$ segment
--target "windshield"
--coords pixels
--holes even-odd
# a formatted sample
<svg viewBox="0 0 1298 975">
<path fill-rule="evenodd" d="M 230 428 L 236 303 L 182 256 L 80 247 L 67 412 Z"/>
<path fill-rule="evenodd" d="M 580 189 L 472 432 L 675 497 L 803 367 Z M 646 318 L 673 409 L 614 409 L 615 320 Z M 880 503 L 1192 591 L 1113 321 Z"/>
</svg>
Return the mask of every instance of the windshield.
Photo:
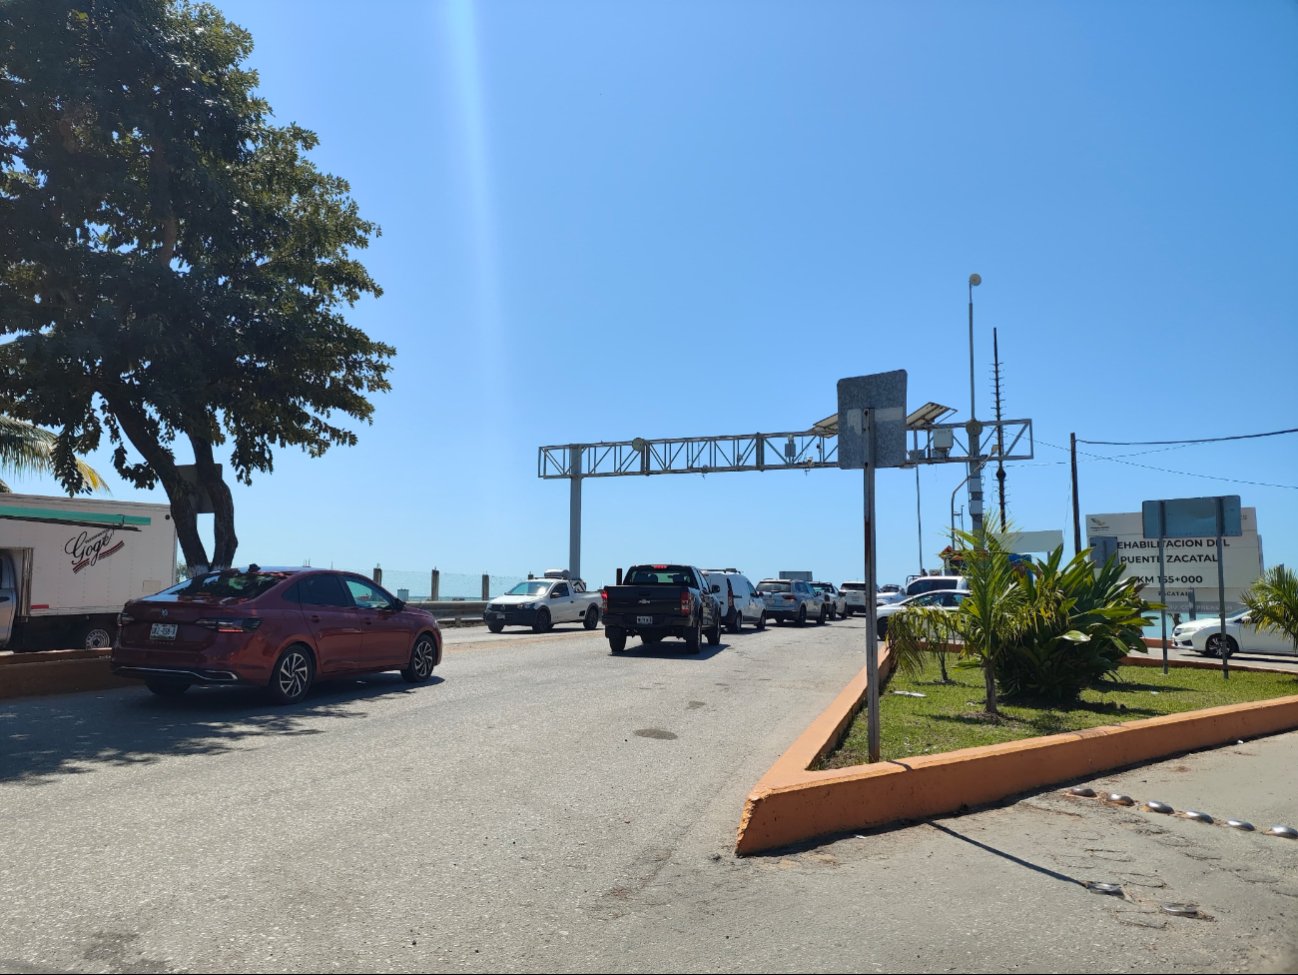
<svg viewBox="0 0 1298 975">
<path fill-rule="evenodd" d="M 542 595 L 547 591 L 551 584 L 550 582 L 541 580 L 523 581 L 507 591 L 506 595 L 516 595 L 527 596 Z"/>
<path fill-rule="evenodd" d="M 792 591 L 791 583 L 787 581 L 764 581 L 757 587 L 759 592 L 788 592 Z"/>
<path fill-rule="evenodd" d="M 252 599 L 267 591 L 287 577 L 288 573 L 270 573 L 218 572 L 199 576 L 182 582 L 158 594 L 158 597 L 172 597 L 178 600 L 205 600 Z"/>
<path fill-rule="evenodd" d="M 636 566 L 631 569 L 624 580 L 624 585 L 667 585 L 690 586 L 695 585 L 693 574 L 689 567 L 677 565 L 655 565 L 653 566 Z"/>
</svg>

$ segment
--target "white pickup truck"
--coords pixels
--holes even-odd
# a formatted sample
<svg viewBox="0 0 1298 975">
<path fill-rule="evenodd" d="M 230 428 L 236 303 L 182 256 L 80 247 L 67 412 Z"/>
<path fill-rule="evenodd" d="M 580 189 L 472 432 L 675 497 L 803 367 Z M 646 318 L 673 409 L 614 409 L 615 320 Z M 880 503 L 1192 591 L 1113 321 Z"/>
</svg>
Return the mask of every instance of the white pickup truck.
<svg viewBox="0 0 1298 975">
<path fill-rule="evenodd" d="M 587 593 L 583 580 L 569 580 L 567 570 L 547 570 L 543 577 L 520 582 L 503 595 L 492 598 L 485 607 L 484 619 L 491 632 L 500 633 L 506 625 L 524 625 L 539 633 L 548 631 L 557 623 L 581 621 L 588 630 L 595 628 L 599 621 L 600 607 L 600 593 Z"/>
</svg>

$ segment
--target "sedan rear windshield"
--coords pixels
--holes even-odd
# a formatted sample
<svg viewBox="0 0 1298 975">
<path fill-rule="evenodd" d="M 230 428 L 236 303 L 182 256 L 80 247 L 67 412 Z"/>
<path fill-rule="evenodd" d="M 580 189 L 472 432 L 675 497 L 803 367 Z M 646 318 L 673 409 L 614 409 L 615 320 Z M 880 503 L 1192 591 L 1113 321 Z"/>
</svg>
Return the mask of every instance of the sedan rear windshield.
<svg viewBox="0 0 1298 975">
<path fill-rule="evenodd" d="M 792 584 L 787 581 L 764 581 L 759 584 L 758 589 L 759 592 L 788 592 L 792 591 Z"/>
<path fill-rule="evenodd" d="M 253 599 L 272 588 L 287 576 L 283 573 L 228 573 L 218 572 L 196 577 L 165 590 L 156 597 L 170 597 L 178 601 L 189 600 L 208 601 Z"/>
</svg>

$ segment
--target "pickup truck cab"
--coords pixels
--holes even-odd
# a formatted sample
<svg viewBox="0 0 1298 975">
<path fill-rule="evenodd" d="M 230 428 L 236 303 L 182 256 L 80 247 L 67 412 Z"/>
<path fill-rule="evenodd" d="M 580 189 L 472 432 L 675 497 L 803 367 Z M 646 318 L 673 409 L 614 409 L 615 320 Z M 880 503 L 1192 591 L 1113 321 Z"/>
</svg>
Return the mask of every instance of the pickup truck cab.
<svg viewBox="0 0 1298 975">
<path fill-rule="evenodd" d="M 547 632 L 556 623 L 581 621 L 588 630 L 596 628 L 600 617 L 600 594 L 587 592 L 583 580 L 569 580 L 564 570 L 548 570 L 544 578 L 527 580 L 519 583 L 502 595 L 490 600 L 484 609 L 484 619 L 491 632 L 500 633 L 506 625 L 530 626 L 535 633 Z"/>
<path fill-rule="evenodd" d="M 667 636 L 682 636 L 690 653 L 699 653 L 704 632 L 710 646 L 720 643 L 721 619 L 717 599 L 721 586 L 708 585 L 698 567 L 679 564 L 646 564 L 633 566 L 625 573 L 622 585 L 606 587 L 601 594 L 605 630 L 612 653 L 620 653 L 625 649 L 627 637 L 639 635 L 644 645 L 655 645 Z"/>
</svg>

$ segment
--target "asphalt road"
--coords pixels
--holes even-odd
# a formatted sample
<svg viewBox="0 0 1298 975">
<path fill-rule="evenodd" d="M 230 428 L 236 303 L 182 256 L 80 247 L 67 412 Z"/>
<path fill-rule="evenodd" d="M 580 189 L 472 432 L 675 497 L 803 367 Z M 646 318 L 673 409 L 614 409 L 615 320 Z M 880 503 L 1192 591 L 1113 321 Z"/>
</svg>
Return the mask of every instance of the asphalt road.
<svg viewBox="0 0 1298 975">
<path fill-rule="evenodd" d="M 433 684 L 411 688 L 393 674 L 323 686 L 298 708 L 276 708 L 252 693 L 208 691 L 165 702 L 140 689 L 5 702 L 0 708 L 0 807 L 6 815 L 0 870 L 0 971 L 852 971 L 1284 971 L 1298 960 L 1291 917 L 1298 908 L 1298 842 L 1044 792 L 1003 807 L 828 843 L 776 856 L 737 860 L 731 852 L 742 802 L 755 780 L 862 664 L 863 624 L 854 620 L 818 627 L 747 630 L 694 658 L 678 641 L 613 657 L 599 632 L 448 631 L 448 654 Z M 1095 786 L 1270 824 L 1298 820 L 1297 733 L 1181 758 L 1099 780 Z M 1097 895 L 1081 886 L 1091 880 L 1120 884 L 1123 896 Z M 1163 902 L 1196 903 L 1193 918 L 1167 914 Z"/>
</svg>

